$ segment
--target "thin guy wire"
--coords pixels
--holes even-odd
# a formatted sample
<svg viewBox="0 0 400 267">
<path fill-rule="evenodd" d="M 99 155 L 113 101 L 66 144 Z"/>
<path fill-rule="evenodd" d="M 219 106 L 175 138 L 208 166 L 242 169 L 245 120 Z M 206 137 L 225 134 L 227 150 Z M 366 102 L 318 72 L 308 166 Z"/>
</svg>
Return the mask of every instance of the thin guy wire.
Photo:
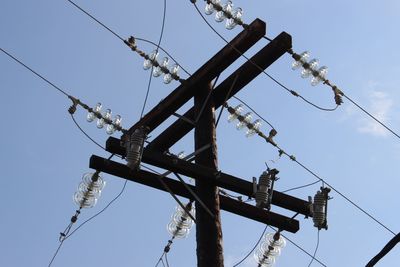
<svg viewBox="0 0 400 267">
<path fill-rule="evenodd" d="M 96 22 L 101 26 L 111 33 L 119 39 L 124 42 L 125 40 L 119 35 L 114 31 L 112 30 L 107 26 L 92 15 L 87 11 L 82 8 L 77 4 L 70 0 L 66 0 L 69 2 L 78 9 L 82 12 L 88 16 Z M 160 46 L 159 48 L 175 62 L 177 63 L 184 72 L 190 76 L 191 74 L 182 67 L 167 51 Z M 157 46 L 157 44 L 149 40 L 143 38 L 135 37 L 135 39 L 141 41 Z"/>
<path fill-rule="evenodd" d="M 191 211 L 188 211 L 181 201 L 177 198 L 175 194 L 170 188 L 164 181 L 162 178 L 163 177 L 168 174 L 162 174 L 149 167 L 142 164 L 141 165 L 141 166 L 151 171 L 156 174 L 157 174 L 157 178 L 158 180 L 165 189 L 173 198 L 177 203 L 186 213 L 196 224 L 196 220 L 190 212 Z"/>
<path fill-rule="evenodd" d="M 317 258 L 312 255 L 312 254 L 308 252 L 303 248 L 299 245 L 298 245 L 293 241 L 286 236 L 281 233 L 282 236 L 292 244 L 302 251 L 302 252 L 306 254 L 310 257 L 312 258 L 322 266 L 327 267 L 328 267 L 327 265 L 322 262 Z M 275 231 L 277 231 L 278 230 L 271 226 L 268 226 Z"/>
<path fill-rule="evenodd" d="M 296 92 L 290 89 L 284 85 L 276 79 L 269 74 L 263 69 L 251 60 L 245 55 L 239 51 L 236 47 L 232 45 L 231 47 L 249 62 L 263 73 L 273 81 L 283 88 L 284 89 L 293 95 L 301 98 L 302 100 L 316 108 L 323 111 L 334 111 L 337 109 L 338 105 L 334 108 L 324 108 L 317 105 L 311 102 L 300 95 Z M 215 29 L 206 19 L 198 8 L 196 4 L 197 3 L 193 3 L 194 6 L 197 11 L 202 18 L 211 29 L 226 43 L 229 44 L 229 43 L 226 38 L 225 38 L 217 31 Z"/>
<path fill-rule="evenodd" d="M 211 94 L 212 94 L 218 80 L 220 76 L 220 74 L 218 74 L 218 75 L 214 81 L 211 89 L 209 93 L 200 110 L 199 115 L 198 113 L 196 120 L 195 118 L 195 123 L 199 123 L 198 122 L 202 114 L 203 113 L 207 103 L 208 103 L 210 96 L 211 98 Z"/>
<path fill-rule="evenodd" d="M 249 109 L 261 119 L 266 123 L 273 129 L 276 129 L 270 122 L 265 119 L 258 113 L 249 105 L 247 103 L 241 99 L 235 96 L 232 97 L 237 100 L 244 105 Z"/>
<path fill-rule="evenodd" d="M 230 94 L 240 74 L 239 72 L 235 77 L 226 96 L 224 100 L 224 102 L 221 106 L 221 109 L 218 116 L 217 120 L 215 124 L 215 127 L 217 127 L 221 117 L 226 104 Z"/>
<path fill-rule="evenodd" d="M 170 267 L 168 260 L 167 253 L 165 253 L 164 256 L 166 262 L 166 266 L 169 267 Z"/>
<path fill-rule="evenodd" d="M 164 251 L 163 253 L 159 259 L 155 266 L 156 267 L 158 266 L 160 262 L 162 263 L 163 267 L 165 267 L 165 265 L 163 261 L 163 257 L 165 253 Z"/>
<path fill-rule="evenodd" d="M 146 94 L 142 109 L 140 117 L 141 119 L 143 116 L 144 112 L 147 102 L 151 87 L 152 79 L 153 72 L 154 66 L 152 65 L 148 82 Z M 166 11 L 167 5 L 166 0 L 164 0 L 163 3 L 164 3 L 163 12 L 163 17 L 162 22 L 161 31 L 158 43 L 157 42 L 156 53 L 157 54 L 161 43 L 164 31 L 166 15 Z"/>
<path fill-rule="evenodd" d="M 268 224 L 264 229 L 260 237 L 254 246 L 244 258 L 232 266 L 232 267 L 236 267 L 238 266 L 248 258 L 253 252 L 255 250 L 262 239 L 268 227 Z"/>
<path fill-rule="evenodd" d="M 63 90 L 59 87 L 55 85 L 55 84 L 51 82 L 43 76 L 25 64 L 8 52 L 6 51 L 2 48 L 0 48 L 1 51 L 18 63 L 23 66 L 34 74 L 41 79 L 50 85 L 61 93 L 68 97 L 70 96 Z"/>
<path fill-rule="evenodd" d="M 317 242 L 316 247 L 314 252 L 313 257 L 310 262 L 308 266 L 309 267 L 311 266 L 313 262 L 315 257 L 318 250 L 320 239 L 320 230 L 317 230 Z"/>
<path fill-rule="evenodd" d="M 54 260 L 58 254 L 60 250 L 62 245 L 64 244 L 62 243 L 66 240 L 65 239 L 61 241 L 58 247 L 51 260 L 48 266 L 49 267 L 51 266 Z"/>
<path fill-rule="evenodd" d="M 382 126 L 387 130 L 390 132 L 399 139 L 400 139 L 400 135 L 398 134 L 393 130 L 387 126 L 382 122 L 370 113 L 365 109 L 358 104 L 348 96 L 345 94 L 343 94 L 343 96 L 357 107 L 366 114 Z"/>
<path fill-rule="evenodd" d="M 200 198 L 186 183 L 181 177 L 178 173 L 174 172 L 173 173 L 183 185 L 186 189 L 193 197 L 202 207 L 211 217 L 211 218 L 215 218 L 215 216 L 208 208 Z"/>
</svg>

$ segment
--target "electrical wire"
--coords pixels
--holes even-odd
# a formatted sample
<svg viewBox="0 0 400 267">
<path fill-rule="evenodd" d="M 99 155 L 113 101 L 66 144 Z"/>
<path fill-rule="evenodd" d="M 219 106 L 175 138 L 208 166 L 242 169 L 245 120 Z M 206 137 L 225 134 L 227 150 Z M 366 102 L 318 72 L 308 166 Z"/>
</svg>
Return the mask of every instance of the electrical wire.
<svg viewBox="0 0 400 267">
<path fill-rule="evenodd" d="M 343 198 L 350 203 L 359 210 L 381 226 L 388 231 L 394 235 L 396 235 L 394 231 L 393 231 L 380 221 L 368 212 L 362 208 L 348 197 L 342 193 L 337 189 L 330 184 L 328 182 L 312 171 L 300 162 L 295 158 L 291 156 L 290 157 L 291 159 L 308 172 L 315 177 L 320 181 L 324 183 Z"/>
<path fill-rule="evenodd" d="M 224 100 L 224 102 L 221 107 L 217 120 L 215 124 L 215 128 L 217 127 L 221 117 L 226 104 L 230 94 L 231 94 L 231 92 L 236 83 L 238 78 L 239 78 L 240 73 L 238 73 L 235 77 L 231 85 L 229 90 L 228 91 Z"/>
<path fill-rule="evenodd" d="M 318 180 L 316 181 L 315 181 L 311 183 L 306 184 L 301 186 L 299 186 L 292 188 L 282 191 L 282 193 L 285 193 L 291 191 L 300 189 L 308 187 L 318 183 L 322 181 Z"/>
<path fill-rule="evenodd" d="M 58 247 L 51 260 L 49 263 L 48 267 L 50 267 L 54 261 L 60 250 L 62 245 L 64 244 L 62 243 L 66 240 L 65 239 L 61 241 Z"/>
<path fill-rule="evenodd" d="M 10 53 L 5 50 L 1 48 L 0 49 L 0 50 L 16 62 L 44 81 L 52 87 L 61 93 L 69 98 L 71 97 L 68 93 L 43 76 L 21 61 Z M 74 117 L 71 113 L 71 117 L 74 123 L 83 134 L 91 141 L 99 147 L 104 150 L 107 150 L 102 146 L 87 134 L 77 122 Z"/>
<path fill-rule="evenodd" d="M 154 66 L 152 65 L 148 82 L 147 89 L 144 102 L 143 105 L 140 117 L 141 119 L 143 116 L 144 112 L 147 102 L 151 87 Z M 161 31 L 158 43 L 157 42 L 156 53 L 157 54 L 161 43 L 164 31 L 166 16 L 167 3 L 166 0 L 163 1 L 164 5 L 163 10 L 163 15 L 162 22 Z"/>
<path fill-rule="evenodd" d="M 316 108 L 323 111 L 334 111 L 336 110 L 338 105 L 334 108 L 324 108 L 317 105 L 306 99 L 302 96 L 300 95 L 296 92 L 290 89 L 286 86 L 284 85 L 272 76 L 269 74 L 262 68 L 255 63 L 249 58 L 238 50 L 235 46 L 232 45 L 231 47 L 249 62 L 258 69 L 264 74 L 281 87 L 293 95 L 297 97 L 299 97 L 307 103 Z M 226 44 L 230 44 L 227 39 L 222 36 L 207 20 L 203 15 L 197 6 L 195 1 L 193 1 L 193 4 L 198 13 L 201 17 L 214 33 L 216 33 Z"/>
<path fill-rule="evenodd" d="M 166 264 L 167 267 L 169 267 L 170 266 L 168 260 L 167 253 L 165 253 L 164 256 Z"/>
<path fill-rule="evenodd" d="M 315 250 L 312 258 L 308 266 L 309 267 L 311 266 L 314 260 L 319 247 L 320 237 L 320 230 L 317 230 L 317 241 Z"/>
<path fill-rule="evenodd" d="M 68 94 L 58 86 L 51 82 L 43 76 L 28 66 L 14 56 L 13 55 L 2 48 L 0 48 L 0 50 L 4 53 L 9 57 L 24 67 L 30 71 L 38 77 L 50 85 L 61 93 L 68 97 L 69 97 L 69 94 Z"/>
<path fill-rule="evenodd" d="M 254 246 L 243 259 L 238 262 L 231 267 L 236 267 L 238 266 L 246 260 L 253 252 L 255 250 L 262 239 L 268 227 L 268 224 L 264 229 L 260 237 Z"/>
<path fill-rule="evenodd" d="M 372 114 L 362 107 L 352 99 L 348 96 L 345 94 L 343 94 L 344 97 L 352 103 L 358 108 L 382 126 L 387 130 L 393 134 L 393 135 L 399 139 L 400 139 L 400 135 L 386 125 L 381 121 L 374 116 Z"/>
<path fill-rule="evenodd" d="M 101 145 L 86 133 L 81 127 L 76 120 L 73 114 L 69 114 L 71 115 L 71 118 L 78 129 L 92 142 L 100 148 L 106 151 L 106 148 L 105 147 Z"/>
<path fill-rule="evenodd" d="M 163 252 L 163 253 L 159 259 L 155 266 L 156 267 L 160 264 L 160 261 L 162 263 L 163 267 L 165 267 L 165 265 L 163 259 L 165 252 Z"/>
<path fill-rule="evenodd" d="M 392 238 L 378 254 L 367 263 L 366 267 L 372 267 L 388 253 L 400 242 L 400 233 L 399 233 L 394 237 Z"/>
<path fill-rule="evenodd" d="M 292 155 L 290 155 L 281 148 L 276 144 L 270 142 L 267 137 L 266 141 L 270 143 L 274 146 L 279 150 L 280 155 L 282 154 L 286 155 L 286 156 L 305 170 L 320 181 L 327 185 L 334 191 L 364 214 L 394 235 L 396 235 L 394 231 L 393 231 L 380 221 L 353 201 L 348 197 L 342 193 L 337 189 L 330 184 L 324 179 L 322 178 L 310 169 L 296 159 L 296 157 Z"/>
<path fill-rule="evenodd" d="M 125 43 L 125 40 L 119 35 L 114 31 L 107 26 L 95 17 L 92 14 L 85 10 L 77 4 L 74 2 L 70 0 L 66 0 L 79 10 L 89 17 L 93 20 L 112 34 L 119 39 Z M 159 45 L 159 49 L 163 51 L 166 55 L 179 65 L 182 70 L 188 75 L 190 76 L 191 74 L 186 70 L 175 60 L 173 56 L 172 56 L 164 49 L 160 46 Z M 135 35 L 135 39 L 139 41 L 145 42 L 154 45 L 152 46 L 157 46 L 157 44 L 149 40 L 142 38 L 136 37 Z"/>
</svg>

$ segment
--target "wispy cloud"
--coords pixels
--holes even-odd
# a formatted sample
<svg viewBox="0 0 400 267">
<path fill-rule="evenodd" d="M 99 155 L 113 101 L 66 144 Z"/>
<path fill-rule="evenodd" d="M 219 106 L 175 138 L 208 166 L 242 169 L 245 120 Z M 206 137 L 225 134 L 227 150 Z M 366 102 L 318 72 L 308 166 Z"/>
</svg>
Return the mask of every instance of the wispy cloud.
<svg viewBox="0 0 400 267">
<path fill-rule="evenodd" d="M 380 91 L 375 90 L 370 93 L 368 99 L 369 97 L 370 104 L 368 109 L 370 113 L 383 123 L 387 123 L 391 120 L 389 115 L 393 105 L 393 101 L 390 98 L 387 93 Z M 378 123 L 370 118 L 362 118 L 359 123 L 358 129 L 361 133 L 365 133 L 370 134 L 377 136 L 387 136 L 388 134 L 387 130 L 382 126 Z"/>
</svg>

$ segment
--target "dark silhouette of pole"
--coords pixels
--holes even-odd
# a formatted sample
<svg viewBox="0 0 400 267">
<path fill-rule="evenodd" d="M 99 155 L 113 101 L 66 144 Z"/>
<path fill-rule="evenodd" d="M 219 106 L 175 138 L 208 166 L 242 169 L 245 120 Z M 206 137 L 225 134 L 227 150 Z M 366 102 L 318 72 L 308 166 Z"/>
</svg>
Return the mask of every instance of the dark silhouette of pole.
<svg viewBox="0 0 400 267">
<path fill-rule="evenodd" d="M 212 266 L 219 267 L 224 267 L 223 258 L 222 233 L 220 215 L 220 203 L 218 189 L 216 185 L 204 181 L 196 180 L 196 192 L 205 204 L 214 215 L 212 218 L 196 201 L 196 229 L 197 251 L 197 257 L 198 267 L 208 267 Z M 205 166 L 217 171 L 218 167 L 217 160 L 216 133 L 214 111 L 215 110 L 213 102 L 207 96 L 211 93 L 212 89 L 211 82 L 201 87 L 197 88 L 197 93 L 194 97 L 194 101 L 195 117 L 200 116 L 195 128 L 195 151 L 206 145 L 211 144 L 209 148 L 196 156 L 195 159 L 196 164 Z"/>
</svg>

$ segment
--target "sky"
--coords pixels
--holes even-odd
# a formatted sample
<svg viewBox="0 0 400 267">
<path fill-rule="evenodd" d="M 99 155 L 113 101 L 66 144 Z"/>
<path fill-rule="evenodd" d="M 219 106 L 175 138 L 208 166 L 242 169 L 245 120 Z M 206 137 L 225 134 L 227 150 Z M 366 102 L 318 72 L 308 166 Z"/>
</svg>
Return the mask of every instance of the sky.
<svg viewBox="0 0 400 267">
<path fill-rule="evenodd" d="M 77 208 L 71 200 L 83 174 L 91 171 L 88 166 L 91 154 L 108 157 L 108 153 L 97 147 L 78 130 L 67 111 L 70 100 L 0 52 L 0 102 L 4 117 L 0 133 L 1 175 L 0 266 L 47 266 L 59 243 L 58 238 Z M 290 1 L 236 0 L 233 5 L 243 7 L 245 23 L 259 18 L 267 22 L 267 36 L 274 39 L 282 30 L 292 35 L 294 52 L 300 53 L 307 50 L 329 68 L 328 78 L 354 100 L 394 130 L 399 133 L 400 94 L 397 87 L 400 81 L 400 53 L 396 48 L 400 38 L 398 34 L 400 3 L 393 0 L 371 1 L 322 1 L 312 0 Z M 397 200 L 399 181 L 400 140 L 372 120 L 347 100 L 334 112 L 321 111 L 292 96 L 264 75 L 260 75 L 237 95 L 273 124 L 279 133 L 274 139 L 288 152 L 397 234 L 399 214 Z M 18 58 L 67 92 L 91 106 L 99 102 L 121 116 L 123 126 L 127 128 L 139 120 L 150 74 L 142 68 L 142 59 L 131 51 L 119 40 L 65 0 L 2 0 L 0 12 L 0 47 Z M 129 181 L 126 188 L 119 199 L 105 211 L 66 240 L 52 266 L 155 266 L 169 237 L 166 227 L 177 203 L 167 194 Z M 328 215 L 328 230 L 321 230 L 317 258 L 328 266 L 363 266 L 394 236 L 336 193 L 332 191 Z M 219 169 L 250 181 L 265 171 L 265 162 L 281 171 L 275 189 L 279 191 L 313 182 L 315 178 L 287 158 L 279 159 L 275 149 L 257 137 L 245 138 L 245 131 L 238 131 L 226 119 L 228 114 L 225 110 L 217 131 Z M 167 1 L 165 28 L 161 46 L 173 56 L 191 74 L 226 44 L 206 25 L 189 1 Z M 160 35 L 164 1 L 104 1 L 82 1 L 75 2 L 125 38 L 131 35 L 157 42 Z M 222 219 L 225 266 L 232 266 L 245 256 L 259 238 L 265 225 L 222 211 Z M 300 78 L 300 71 L 291 71 L 292 58 L 286 53 L 266 71 L 274 77 L 312 102 L 324 107 L 335 107 L 331 90 L 323 85 L 312 87 L 309 80 Z M 194 226 L 188 238 L 175 241 L 169 254 L 170 267 L 196 266 Z M 82 211 L 77 225 L 104 208 L 121 190 L 125 180 L 104 174 L 107 183 L 96 206 Z M 317 240 L 317 230 L 310 219 L 299 216 L 300 229 L 296 234 L 286 233 L 288 237 L 310 253 L 314 251 Z M 289 243 L 274 266 L 308 266 L 311 258 Z M 166 85 L 158 78 L 154 77 L 145 111 L 149 110 L 178 86 L 177 82 Z M 89 136 L 104 145 L 108 134 L 85 121 L 86 112 L 79 108 L 74 116 Z M 229 40 L 240 32 L 239 28 L 229 31 L 209 15 L 207 19 L 217 31 Z M 171 148 L 171 152 L 193 152 L 193 133 Z M 399 248 L 395 248 L 377 266 L 396 266 L 399 261 Z M 319 189 L 321 183 L 289 193 L 305 200 Z M 246 60 L 241 57 L 221 75 L 220 82 Z M 246 55 L 251 56 L 266 44 L 268 40 L 260 40 Z M 144 42 L 138 42 L 138 47 L 149 53 L 155 48 Z M 290 217 L 294 213 L 273 206 L 272 210 Z M 169 120 L 150 135 L 154 137 L 174 120 Z M 257 266 L 252 256 L 240 266 Z M 271 129 L 265 123 L 261 128 L 266 134 Z M 204 9 L 204 1 L 197 1 L 198 8 Z M 189 108 L 186 104 L 178 113 L 183 113 Z M 232 99 L 229 104 L 235 106 L 238 102 Z M 182 78 L 189 77 L 181 71 Z M 315 262 L 311 266 L 321 266 Z"/>
</svg>

